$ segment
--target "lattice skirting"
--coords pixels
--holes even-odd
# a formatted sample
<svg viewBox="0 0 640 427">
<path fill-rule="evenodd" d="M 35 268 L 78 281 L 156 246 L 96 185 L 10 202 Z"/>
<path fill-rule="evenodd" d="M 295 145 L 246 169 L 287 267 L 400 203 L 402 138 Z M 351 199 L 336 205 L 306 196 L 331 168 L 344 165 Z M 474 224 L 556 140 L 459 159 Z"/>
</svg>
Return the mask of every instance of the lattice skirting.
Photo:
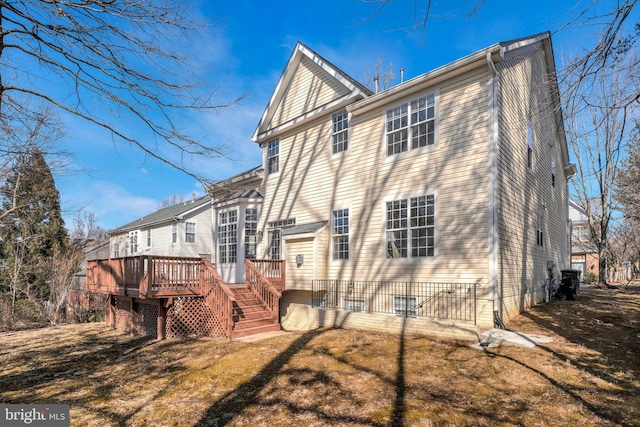
<svg viewBox="0 0 640 427">
<path fill-rule="evenodd" d="M 123 332 L 128 333 L 132 332 L 131 302 L 131 300 L 115 297 L 115 319 L 116 329 Z"/>
<path fill-rule="evenodd" d="M 166 335 L 168 339 L 174 339 L 192 337 L 202 337 L 206 336 L 215 337 L 224 337 L 225 333 L 219 320 L 207 305 L 203 297 L 181 297 L 173 299 L 173 304 L 167 309 Z"/>
</svg>

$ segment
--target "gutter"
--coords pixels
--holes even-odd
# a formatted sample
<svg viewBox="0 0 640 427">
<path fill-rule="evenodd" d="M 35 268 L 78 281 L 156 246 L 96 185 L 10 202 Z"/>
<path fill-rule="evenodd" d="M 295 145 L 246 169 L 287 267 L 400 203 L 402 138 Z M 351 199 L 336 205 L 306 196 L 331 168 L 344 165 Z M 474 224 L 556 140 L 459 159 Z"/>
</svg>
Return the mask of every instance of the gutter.
<svg viewBox="0 0 640 427">
<path fill-rule="evenodd" d="M 490 51 L 486 52 L 486 59 L 489 70 L 489 97 L 488 108 L 489 115 L 488 126 L 488 137 L 489 159 L 488 170 L 489 182 L 488 195 L 489 223 L 488 244 L 489 248 L 488 271 L 489 299 L 493 301 L 494 322 L 496 326 L 505 328 L 500 318 L 499 271 L 499 261 L 498 254 L 499 238 L 498 215 L 498 163 L 499 141 L 498 110 L 498 83 L 499 75 L 495 65 L 495 61 Z"/>
</svg>

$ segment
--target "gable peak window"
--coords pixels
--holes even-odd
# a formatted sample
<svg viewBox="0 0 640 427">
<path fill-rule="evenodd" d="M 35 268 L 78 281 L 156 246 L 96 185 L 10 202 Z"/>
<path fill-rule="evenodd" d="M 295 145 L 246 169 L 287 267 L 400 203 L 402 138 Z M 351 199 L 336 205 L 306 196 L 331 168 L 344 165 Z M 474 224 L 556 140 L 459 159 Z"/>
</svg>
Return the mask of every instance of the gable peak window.
<svg viewBox="0 0 640 427">
<path fill-rule="evenodd" d="M 349 125 L 348 118 L 348 113 L 345 109 L 339 112 L 332 115 L 332 153 L 334 154 L 348 150 L 348 129 Z"/>
<path fill-rule="evenodd" d="M 435 94 L 433 93 L 427 95 L 413 100 L 393 108 L 386 110 L 386 154 L 389 156 L 435 144 Z"/>
<path fill-rule="evenodd" d="M 271 174 L 279 171 L 279 139 L 275 139 L 268 142 L 267 145 L 267 152 L 266 163 L 267 174 Z"/>
</svg>

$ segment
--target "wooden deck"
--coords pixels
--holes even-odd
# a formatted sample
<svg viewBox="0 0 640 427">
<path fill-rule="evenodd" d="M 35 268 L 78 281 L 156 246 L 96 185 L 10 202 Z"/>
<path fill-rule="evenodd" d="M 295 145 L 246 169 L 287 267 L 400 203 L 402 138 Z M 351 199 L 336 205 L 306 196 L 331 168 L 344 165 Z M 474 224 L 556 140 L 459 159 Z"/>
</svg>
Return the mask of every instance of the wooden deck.
<svg viewBox="0 0 640 427">
<path fill-rule="evenodd" d="M 245 260 L 247 280 L 245 286 L 231 287 L 223 281 L 213 264 L 207 260 L 198 258 L 174 257 L 144 255 L 140 256 L 87 261 L 87 290 L 130 299 L 132 312 L 136 301 L 152 303 L 158 305 L 157 336 L 161 339 L 165 337 L 166 308 L 170 307 L 173 298 L 188 297 L 201 297 L 228 339 L 279 328 L 279 302 L 285 283 L 285 262 L 281 260 Z M 113 298 L 109 298 L 112 304 L 109 313 L 113 312 Z M 116 321 L 111 318 L 113 327 Z M 250 311 L 252 316 L 245 316 Z"/>
</svg>

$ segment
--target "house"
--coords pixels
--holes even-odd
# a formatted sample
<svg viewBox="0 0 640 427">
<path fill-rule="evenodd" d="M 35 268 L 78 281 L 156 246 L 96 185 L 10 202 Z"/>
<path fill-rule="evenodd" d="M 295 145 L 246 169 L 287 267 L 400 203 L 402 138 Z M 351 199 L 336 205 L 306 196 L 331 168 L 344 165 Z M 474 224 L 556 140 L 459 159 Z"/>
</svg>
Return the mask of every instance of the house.
<svg viewBox="0 0 640 427">
<path fill-rule="evenodd" d="M 588 217 L 586 211 L 576 202 L 570 199 L 569 204 L 569 217 L 572 225 L 571 238 L 571 257 L 572 269 L 580 271 L 583 278 L 586 273 L 593 273 L 597 278 L 599 274 L 599 257 L 597 247 L 593 240 L 588 222 Z"/>
<path fill-rule="evenodd" d="M 108 325 L 158 337 L 216 335 L 231 338 L 277 328 L 304 330 L 327 326 L 374 329 L 476 338 L 478 331 L 491 328 L 544 300 L 551 279 L 571 266 L 567 182 L 576 168 L 569 162 L 550 35 L 545 33 L 499 43 L 374 94 L 301 42 L 296 45 L 252 138 L 263 151 L 263 165 L 208 188 L 210 200 L 192 203 L 191 209 L 152 220 L 145 218 L 117 230 L 122 242 L 109 260 L 88 261 L 87 287 L 109 295 Z M 196 236 L 211 235 L 211 249 L 187 253 L 125 257 L 155 247 L 156 229 L 178 223 L 178 240 L 186 238 L 187 224 L 198 214 L 197 225 L 207 224 L 205 210 L 210 208 L 208 230 L 197 227 Z M 144 245 L 149 228 L 151 243 Z"/>
<path fill-rule="evenodd" d="M 212 212 L 211 197 L 207 195 L 164 208 L 110 231 L 111 258 L 115 258 L 142 255 L 154 255 L 196 257 L 201 257 L 211 260 L 213 244 L 213 233 L 211 227 L 211 218 Z"/>
<path fill-rule="evenodd" d="M 88 291 L 86 284 L 86 269 L 87 261 L 100 259 L 109 258 L 110 254 L 110 242 L 100 239 L 77 239 L 72 242 L 74 246 L 82 249 L 84 253 L 83 259 L 80 267 L 80 271 L 75 274 L 72 286 L 67 297 L 66 306 L 66 314 L 67 320 L 72 322 L 87 321 L 92 318 L 99 319 L 104 317 L 104 308 L 105 296 L 99 293 Z"/>
<path fill-rule="evenodd" d="M 493 45 L 378 93 L 372 93 L 307 46 L 298 42 L 277 84 L 252 138 L 262 149 L 265 177 L 261 192 L 264 199 L 258 226 L 258 257 L 285 260 L 287 273 L 280 306 L 281 325 L 288 329 L 306 329 L 327 326 L 337 326 L 471 335 L 507 320 L 543 299 L 551 271 L 570 268 L 567 180 L 576 170 L 569 162 L 550 35 L 545 33 Z"/>
</svg>

